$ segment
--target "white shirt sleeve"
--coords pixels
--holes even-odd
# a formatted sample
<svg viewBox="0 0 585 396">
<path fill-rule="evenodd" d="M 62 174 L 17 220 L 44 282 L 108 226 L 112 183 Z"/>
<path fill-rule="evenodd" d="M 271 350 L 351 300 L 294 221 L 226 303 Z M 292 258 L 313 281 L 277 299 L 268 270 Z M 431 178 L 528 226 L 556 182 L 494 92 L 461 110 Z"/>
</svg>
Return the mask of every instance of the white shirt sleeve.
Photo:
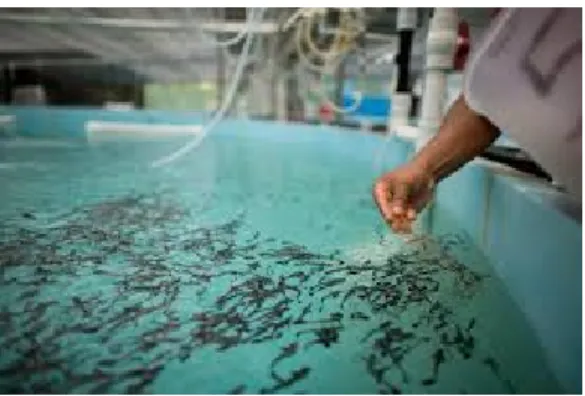
<svg viewBox="0 0 585 396">
<path fill-rule="evenodd" d="M 581 9 L 523 8 L 502 11 L 484 35 L 481 42 L 473 51 L 466 68 L 463 92 L 470 107 L 485 116 L 518 143 L 566 189 L 580 199 L 581 195 L 582 121 L 582 90 Z"/>
</svg>

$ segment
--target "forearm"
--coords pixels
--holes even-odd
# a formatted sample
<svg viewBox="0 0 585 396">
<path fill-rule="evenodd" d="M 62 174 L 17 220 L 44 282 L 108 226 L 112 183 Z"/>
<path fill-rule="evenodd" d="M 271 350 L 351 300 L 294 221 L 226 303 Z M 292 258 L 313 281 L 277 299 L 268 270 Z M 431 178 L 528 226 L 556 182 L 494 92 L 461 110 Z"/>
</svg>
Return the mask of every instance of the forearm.
<svg viewBox="0 0 585 396">
<path fill-rule="evenodd" d="M 445 117 L 443 123 L 435 137 L 416 155 L 414 162 L 419 164 L 427 170 L 437 182 L 448 176 L 465 164 L 484 151 L 499 135 L 498 129 L 485 118 L 479 115 L 469 108 L 462 94 L 452 106 Z"/>
</svg>

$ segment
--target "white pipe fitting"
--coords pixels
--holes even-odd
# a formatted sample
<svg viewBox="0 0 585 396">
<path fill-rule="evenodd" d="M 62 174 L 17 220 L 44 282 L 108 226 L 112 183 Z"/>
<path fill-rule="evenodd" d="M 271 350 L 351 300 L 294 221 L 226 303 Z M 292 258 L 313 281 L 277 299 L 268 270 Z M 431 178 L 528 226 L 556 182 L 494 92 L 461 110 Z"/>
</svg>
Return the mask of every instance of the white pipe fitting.
<svg viewBox="0 0 585 396">
<path fill-rule="evenodd" d="M 417 18 L 417 8 L 399 8 L 397 14 L 397 31 L 409 30 L 413 30 L 416 28 Z"/>
<path fill-rule="evenodd" d="M 409 115 L 411 103 L 411 97 L 410 93 L 406 92 L 394 92 L 392 96 L 391 107 L 391 116 L 389 119 L 389 130 L 395 133 L 397 129 L 403 126 L 407 126 L 408 124 Z"/>
<path fill-rule="evenodd" d="M 424 82 L 424 88 L 421 106 L 421 116 L 419 122 L 421 136 L 416 145 L 417 149 L 422 148 L 430 138 L 438 129 L 442 120 L 444 104 L 447 90 L 447 74 L 453 67 L 453 57 L 456 49 L 458 20 L 455 8 L 437 8 L 430 23 L 426 44 L 426 58 Z"/>
<path fill-rule="evenodd" d="M 447 89 L 447 74 L 440 70 L 435 69 L 433 70 L 427 70 L 424 79 L 424 88 L 421 106 L 421 116 L 418 124 L 423 135 L 431 135 L 435 133 L 440 126 L 442 119 Z"/>
<path fill-rule="evenodd" d="M 458 17 L 455 9 L 451 8 L 437 8 L 433 17 L 430 23 L 429 30 L 426 42 L 426 69 L 433 69 L 437 68 L 446 71 L 453 69 L 453 58 L 456 47 L 458 32 Z"/>
</svg>

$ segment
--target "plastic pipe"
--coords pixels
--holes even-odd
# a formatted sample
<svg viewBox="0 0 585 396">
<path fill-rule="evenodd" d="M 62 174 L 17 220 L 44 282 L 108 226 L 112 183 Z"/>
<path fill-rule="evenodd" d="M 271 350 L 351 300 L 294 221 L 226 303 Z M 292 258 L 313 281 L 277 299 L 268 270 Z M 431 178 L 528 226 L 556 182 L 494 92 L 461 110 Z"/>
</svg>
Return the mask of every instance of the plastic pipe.
<svg viewBox="0 0 585 396">
<path fill-rule="evenodd" d="M 396 65 L 395 72 L 395 77 L 393 74 L 392 101 L 392 108 L 388 123 L 388 130 L 394 132 L 400 127 L 408 125 L 408 119 L 410 112 L 411 100 L 409 75 L 410 73 L 410 62 L 414 30 L 416 26 L 416 14 L 417 10 L 413 8 L 399 8 L 397 15 L 397 26 L 399 33 L 399 51 L 395 58 Z"/>
<path fill-rule="evenodd" d="M 415 148 L 417 152 L 426 144 L 439 128 L 442 119 L 447 88 L 447 74 L 453 67 L 453 58 L 455 53 L 458 33 L 458 18 L 454 8 L 435 8 L 430 24 L 426 42 L 426 54 L 424 83 L 418 137 L 415 142 Z M 431 232 L 434 213 L 434 192 L 433 198 L 417 220 L 414 227 L 417 232 Z"/>
<path fill-rule="evenodd" d="M 410 92 L 409 76 L 410 62 L 414 29 L 416 28 L 416 9 L 410 8 L 399 8 L 397 15 L 397 28 L 399 32 L 399 51 L 396 57 L 396 60 L 398 68 L 398 79 L 396 91 L 399 92 Z"/>
<path fill-rule="evenodd" d="M 426 55 L 424 84 L 421 108 L 421 116 L 419 121 L 420 137 L 416 143 L 417 150 L 423 147 L 430 138 L 439 128 L 443 114 L 443 105 L 446 94 L 446 84 L 447 74 L 453 67 L 453 58 L 456 47 L 458 32 L 458 18 L 454 8 L 436 8 L 431 20 L 426 43 Z"/>
<path fill-rule="evenodd" d="M 178 150 L 167 156 L 153 162 L 151 166 L 156 167 L 163 166 L 173 162 L 189 152 L 198 146 L 212 129 L 224 118 L 225 114 L 232 103 L 235 97 L 239 83 L 243 74 L 243 70 L 247 60 L 252 41 L 254 35 L 249 31 L 240 56 L 240 61 L 237 67 L 229 89 L 224 98 L 222 105 L 214 115 L 212 119 L 204 128 L 199 136 L 198 136 Z M 251 26 L 252 24 L 260 21 L 266 9 L 262 8 L 258 10 L 258 15 L 255 19 L 251 12 L 248 16 L 247 24 Z"/>
<path fill-rule="evenodd" d="M 420 131 L 420 136 L 416 143 L 417 149 L 422 148 L 437 130 L 440 126 L 444 111 L 444 103 L 447 90 L 447 74 L 439 70 L 428 70 L 425 75 L 424 80 L 424 88 L 421 106 L 421 116 L 418 124 Z"/>
<path fill-rule="evenodd" d="M 345 9 L 341 9 L 340 20 L 340 25 L 335 34 L 334 40 L 328 50 L 324 51 L 319 50 L 312 40 L 310 34 L 313 18 L 320 11 L 318 10 L 308 10 L 306 14 L 307 20 L 303 22 L 302 20 L 298 22 L 296 41 L 299 57 L 305 66 L 321 74 L 319 95 L 328 107 L 338 114 L 345 114 L 353 112 L 357 110 L 361 104 L 362 99 L 362 95 L 359 91 L 354 93 L 354 103 L 347 108 L 338 106 L 327 97 L 323 82 L 323 78 L 327 72 L 331 72 L 340 67 L 344 56 L 354 42 L 357 36 L 358 29 L 352 30 L 351 21 L 349 16 L 350 11 Z M 317 55 L 324 60 L 324 66 L 313 65 L 307 58 L 303 50 L 303 38 L 312 53 Z M 364 19 L 364 14 L 358 12 L 355 19 Z M 343 43 L 349 40 L 349 44 Z"/>
</svg>

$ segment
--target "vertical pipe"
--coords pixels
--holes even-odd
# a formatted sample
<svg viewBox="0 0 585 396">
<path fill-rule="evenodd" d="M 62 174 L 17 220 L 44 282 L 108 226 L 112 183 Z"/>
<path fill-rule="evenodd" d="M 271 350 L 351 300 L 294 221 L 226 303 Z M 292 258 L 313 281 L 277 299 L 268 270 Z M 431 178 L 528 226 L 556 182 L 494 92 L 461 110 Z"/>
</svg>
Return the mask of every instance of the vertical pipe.
<svg viewBox="0 0 585 396">
<path fill-rule="evenodd" d="M 277 76 L 277 63 L 271 58 L 269 67 L 270 73 L 270 106 L 269 117 L 272 121 L 277 119 L 277 105 L 276 107 L 277 99 L 277 91 L 276 86 L 278 81 Z"/>
<path fill-rule="evenodd" d="M 7 65 L 2 68 L 2 74 L 1 78 L 2 84 L 1 92 L 2 92 L 1 102 L 5 104 L 10 104 L 12 82 L 10 69 Z"/>
<path fill-rule="evenodd" d="M 399 32 L 399 51 L 396 58 L 398 75 L 397 76 L 397 83 L 396 92 L 405 93 L 410 93 L 410 85 L 409 76 L 411 52 L 412 47 L 413 29 L 404 29 Z"/>
<path fill-rule="evenodd" d="M 219 47 L 217 49 L 217 59 L 216 82 L 216 103 L 215 110 L 219 109 L 223 100 L 225 89 L 225 56 L 223 52 L 223 48 Z"/>
<path fill-rule="evenodd" d="M 399 32 L 399 50 L 396 57 L 396 85 L 395 90 L 392 96 L 392 104 L 390 125 L 391 125 L 390 131 L 395 131 L 397 127 L 408 125 L 408 118 L 410 111 L 411 100 L 409 74 L 410 74 L 410 61 L 412 49 L 412 43 L 417 17 L 415 8 L 399 8 L 397 15 L 397 28 Z"/>
<path fill-rule="evenodd" d="M 278 121 L 282 122 L 286 121 L 286 114 L 287 102 L 286 98 L 287 94 L 287 79 L 288 77 L 285 68 L 285 73 L 280 73 L 276 78 L 277 83 L 276 86 L 276 113 Z"/>
<path fill-rule="evenodd" d="M 426 53 L 424 87 L 419 125 L 421 135 L 417 142 L 417 150 L 423 147 L 430 138 L 439 128 L 442 117 L 447 85 L 447 74 L 452 68 L 458 33 L 458 18 L 454 8 L 436 8 L 430 23 L 426 45 Z"/>
<path fill-rule="evenodd" d="M 136 73 L 137 72 L 132 71 L 133 75 L 133 100 L 136 107 L 141 109 L 144 108 L 144 82 L 140 80 Z"/>
<path fill-rule="evenodd" d="M 338 107 L 344 107 L 343 103 L 344 101 L 344 85 L 345 77 L 346 59 L 344 58 L 339 65 L 335 73 L 335 90 L 334 103 L 336 103 Z M 339 122 L 343 122 L 343 113 L 336 112 L 335 117 L 335 121 Z"/>
<path fill-rule="evenodd" d="M 442 119 L 447 88 L 447 73 L 452 70 L 458 32 L 458 18 L 454 8 L 436 8 L 430 22 L 426 44 L 425 69 L 423 94 L 422 98 L 421 115 L 419 121 L 419 136 L 415 144 L 417 151 L 421 149 L 438 129 Z M 435 203 L 433 197 L 420 221 L 422 228 L 430 231 L 432 225 L 432 220 L 434 216 Z"/>
<path fill-rule="evenodd" d="M 299 84 L 299 69 L 292 58 L 290 58 L 287 63 L 288 78 L 286 82 L 286 91 L 287 113 L 287 120 L 292 121 L 298 121 L 304 117 L 304 102 L 300 95 Z"/>
<path fill-rule="evenodd" d="M 269 38 L 270 42 L 269 51 L 269 64 L 268 68 L 270 75 L 270 107 L 269 116 L 271 120 L 277 119 L 277 91 L 276 87 L 278 80 L 278 62 L 276 62 L 277 44 L 280 38 L 280 32 L 279 35 L 270 35 Z"/>
<path fill-rule="evenodd" d="M 224 94 L 226 90 L 225 83 L 226 65 L 226 61 L 225 57 L 224 50 L 228 50 L 218 45 L 216 52 L 217 61 L 216 80 L 216 104 L 215 108 L 214 113 L 219 110 L 224 99 Z M 223 21 L 225 11 L 224 9 L 219 9 L 219 19 Z"/>
<path fill-rule="evenodd" d="M 295 77 L 287 79 L 285 83 L 286 87 L 286 93 L 285 97 L 286 103 L 286 117 L 285 115 L 287 121 L 293 121 L 296 108 L 295 99 L 295 92 L 297 88 L 296 84 L 297 80 L 296 75 Z M 287 66 L 287 70 L 290 70 L 293 66 L 289 63 Z"/>
</svg>

